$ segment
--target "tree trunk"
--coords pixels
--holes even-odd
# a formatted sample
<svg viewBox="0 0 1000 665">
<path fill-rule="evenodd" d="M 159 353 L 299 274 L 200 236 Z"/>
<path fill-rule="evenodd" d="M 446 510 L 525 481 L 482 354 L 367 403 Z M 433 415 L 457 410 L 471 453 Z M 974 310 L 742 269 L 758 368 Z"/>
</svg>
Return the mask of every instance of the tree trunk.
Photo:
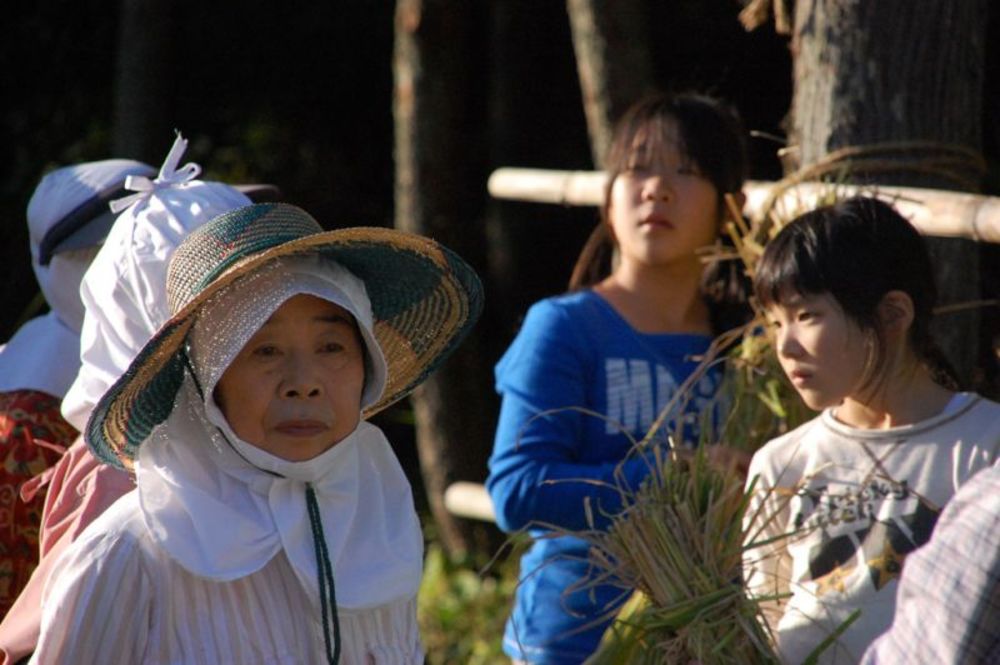
<svg viewBox="0 0 1000 665">
<path fill-rule="evenodd" d="M 541 167 L 590 168 L 592 161 L 571 36 L 564 4 L 540 3 L 535 0 L 507 0 L 489 4 L 489 120 L 487 131 L 489 162 L 492 167 L 533 164 Z M 487 222 L 490 294 L 489 319 L 493 357 L 498 358 L 514 337 L 529 306 L 540 299 L 564 291 L 574 262 L 596 219 L 593 211 L 570 208 L 519 204 L 491 199 L 488 203 Z"/>
<path fill-rule="evenodd" d="M 602 168 L 611 139 L 614 124 L 624 111 L 643 94 L 652 89 L 654 76 L 647 3 L 645 0 L 567 0 L 567 9 L 572 30 L 574 48 L 595 165 Z"/>
<path fill-rule="evenodd" d="M 139 159 L 158 167 L 173 141 L 171 122 L 174 59 L 184 57 L 184 53 L 177 53 L 175 42 L 172 0 L 121 0 L 114 93 L 113 146 L 113 157 Z M 198 66 L 190 60 L 183 63 L 188 66 Z"/>
<path fill-rule="evenodd" d="M 872 2 L 860 0 L 797 0 L 792 41 L 795 86 L 792 107 L 792 145 L 797 148 L 798 167 L 812 167 L 840 149 L 857 146 L 872 151 L 845 162 L 846 170 L 832 172 L 851 181 L 975 191 L 982 173 L 978 157 L 982 141 L 980 119 L 985 56 L 986 0 L 954 0 L 950 2 L 914 3 L 903 0 Z M 929 241 L 941 305 L 979 299 L 978 248 L 967 240 L 934 239 Z M 979 310 L 972 309 L 938 318 L 934 326 L 938 341 L 963 380 L 970 381 L 978 360 Z"/>
<path fill-rule="evenodd" d="M 467 259 L 481 274 L 485 259 L 485 240 L 477 219 L 481 212 L 485 165 L 478 156 L 482 152 L 470 137 L 475 136 L 479 125 L 474 103 L 481 91 L 474 88 L 476 69 L 470 55 L 481 51 L 475 45 L 473 5 L 442 0 L 398 0 L 395 15 L 394 102 L 396 165 L 395 220 L 398 228 L 435 238 Z M 480 326 L 459 348 L 453 356 L 413 394 L 412 403 L 415 411 L 417 444 L 428 500 L 445 548 L 456 554 L 489 540 L 484 533 L 497 531 L 491 526 L 457 519 L 446 511 L 443 499 L 445 487 L 457 480 L 483 481 L 493 429 L 495 407 L 490 397 L 489 369 Z"/>
</svg>

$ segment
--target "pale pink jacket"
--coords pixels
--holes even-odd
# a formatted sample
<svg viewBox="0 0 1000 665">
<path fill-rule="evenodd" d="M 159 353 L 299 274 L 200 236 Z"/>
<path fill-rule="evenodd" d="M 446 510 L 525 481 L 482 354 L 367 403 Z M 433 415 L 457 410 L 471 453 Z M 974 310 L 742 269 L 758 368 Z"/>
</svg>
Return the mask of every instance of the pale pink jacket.
<svg viewBox="0 0 1000 665">
<path fill-rule="evenodd" d="M 99 462 L 84 443 L 82 437 L 78 437 L 58 463 L 43 474 L 26 483 L 22 489 L 22 497 L 27 500 L 47 484 L 48 488 L 44 504 L 43 521 L 39 537 L 41 559 L 38 566 L 24 589 L 0 625 L 0 653 L 3 665 L 13 665 L 33 652 L 39 636 L 42 592 L 56 560 L 66 547 L 97 517 L 119 498 L 134 488 L 134 482 L 126 472 Z"/>
</svg>

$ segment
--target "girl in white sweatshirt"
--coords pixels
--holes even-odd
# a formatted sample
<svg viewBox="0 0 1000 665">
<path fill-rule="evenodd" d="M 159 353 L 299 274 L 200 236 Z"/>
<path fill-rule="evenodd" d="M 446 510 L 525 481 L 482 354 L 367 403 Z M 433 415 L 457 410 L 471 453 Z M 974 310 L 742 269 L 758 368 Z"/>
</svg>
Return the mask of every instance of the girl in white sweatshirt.
<svg viewBox="0 0 1000 665">
<path fill-rule="evenodd" d="M 892 623 L 899 575 L 907 555 L 928 540 L 943 505 L 975 471 L 993 464 L 1000 448 L 1000 405 L 974 394 L 954 391 L 955 383 L 929 333 L 935 294 L 928 252 L 916 230 L 889 205 L 874 198 L 858 197 L 806 213 L 789 224 L 768 244 L 754 277 L 756 296 L 766 310 L 777 355 L 784 372 L 806 404 L 821 415 L 766 445 L 754 456 L 747 481 L 754 484 L 754 497 L 747 512 L 748 544 L 743 567 L 749 589 L 761 599 L 783 661 L 799 664 L 830 637 L 819 663 L 857 663 L 868 645 Z"/>
</svg>

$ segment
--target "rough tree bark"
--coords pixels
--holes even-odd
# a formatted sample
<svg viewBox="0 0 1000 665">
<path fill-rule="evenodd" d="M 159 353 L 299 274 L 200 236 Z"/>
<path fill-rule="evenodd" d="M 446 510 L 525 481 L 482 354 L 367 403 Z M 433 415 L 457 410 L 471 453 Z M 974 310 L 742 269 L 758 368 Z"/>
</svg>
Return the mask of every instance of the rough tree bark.
<svg viewBox="0 0 1000 665">
<path fill-rule="evenodd" d="M 845 163 L 847 176 L 851 181 L 975 191 L 981 172 L 976 158 L 982 146 L 980 114 L 984 76 L 986 0 L 957 0 L 933 3 L 914 3 L 903 0 L 872 2 L 861 0 L 798 0 L 793 21 L 794 95 L 791 112 L 791 141 L 800 167 L 813 166 L 836 151 L 852 146 L 871 147 L 874 151 L 865 158 Z M 940 305 L 979 299 L 978 250 L 972 241 L 933 239 L 929 243 L 935 266 Z M 974 309 L 940 318 L 935 325 L 936 337 L 963 380 L 972 380 L 978 357 L 979 312 Z M 920 146 L 902 150 L 900 142 L 921 142 Z"/>
<path fill-rule="evenodd" d="M 492 167 L 533 165 L 541 167 L 589 168 L 592 162 L 580 89 L 575 72 L 577 67 L 564 5 L 526 0 L 509 0 L 489 4 L 489 79 L 487 135 L 489 162 Z M 492 199 L 487 203 L 487 224 L 490 292 L 489 321 L 494 358 L 499 358 L 519 329 L 527 308 L 536 301 L 564 290 L 577 254 L 585 242 L 596 217 L 592 211 L 558 207 L 502 202 Z"/>
<path fill-rule="evenodd" d="M 647 5 L 646 0 L 567 0 L 567 5 L 594 162 L 597 167 L 602 167 L 610 142 L 614 123 L 627 107 L 653 87 L 654 73 Z"/>
<path fill-rule="evenodd" d="M 471 108 L 478 91 L 474 88 L 475 70 L 468 54 L 475 53 L 473 5 L 436 0 L 399 0 L 396 5 L 394 61 L 394 102 L 396 166 L 395 227 L 437 239 L 480 268 L 485 262 L 485 241 L 477 217 L 481 212 L 484 165 L 477 162 L 476 132 L 478 125 Z M 428 500 L 444 546 L 453 553 L 476 547 L 493 527 L 458 519 L 447 512 L 442 499 L 445 488 L 456 480 L 482 481 L 492 435 L 494 407 L 489 395 L 490 384 L 483 335 L 475 330 L 450 359 L 415 392 L 411 400 L 415 411 L 417 444 Z"/>
<path fill-rule="evenodd" d="M 175 56 L 180 57 L 174 46 L 174 13 L 172 0 L 121 0 L 114 91 L 113 130 L 113 155 L 118 158 L 141 159 L 157 167 L 173 141 L 170 117 Z"/>
</svg>

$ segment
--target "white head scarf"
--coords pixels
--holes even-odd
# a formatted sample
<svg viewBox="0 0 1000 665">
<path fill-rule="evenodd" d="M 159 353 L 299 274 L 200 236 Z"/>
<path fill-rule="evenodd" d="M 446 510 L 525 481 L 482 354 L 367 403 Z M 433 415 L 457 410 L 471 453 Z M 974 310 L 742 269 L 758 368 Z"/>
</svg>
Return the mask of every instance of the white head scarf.
<svg viewBox="0 0 1000 665">
<path fill-rule="evenodd" d="M 280 260 L 233 284 L 204 305 L 189 336 L 191 364 L 202 392 L 187 375 L 171 414 L 140 447 L 135 467 L 141 510 L 155 540 L 185 569 L 209 579 L 233 580 L 257 571 L 283 549 L 303 586 L 320 603 L 314 544 L 305 496 L 307 482 L 316 493 L 336 585 L 337 605 L 346 608 L 368 608 L 416 595 L 422 572 L 422 536 L 408 481 L 381 430 L 363 420 L 351 434 L 315 458 L 301 462 L 285 461 L 237 437 L 211 395 L 229 364 L 270 315 L 295 294 L 311 294 L 344 307 L 354 315 L 366 347 L 366 378 L 361 407 L 378 401 L 385 384 L 385 361 L 372 333 L 371 307 L 362 282 L 341 266 L 313 257 Z"/>
<path fill-rule="evenodd" d="M 99 252 L 84 276 L 79 292 L 85 309 L 80 341 L 80 369 L 62 404 L 63 417 L 81 430 L 100 397 L 128 367 L 131 361 L 156 330 L 169 318 L 166 294 L 166 274 L 170 258 L 181 240 L 192 231 L 222 213 L 250 204 L 250 200 L 234 188 L 221 183 L 195 180 L 201 168 L 191 163 L 176 169 L 188 141 L 178 136 L 157 178 L 129 177 L 125 186 L 139 191 L 123 200 L 130 205 L 119 215 Z M 120 209 L 120 202 L 112 202 L 112 209 Z"/>
<path fill-rule="evenodd" d="M 128 175 L 152 172 L 152 167 L 133 160 L 114 159 L 84 163 L 60 168 L 48 173 L 40 180 L 27 206 L 27 217 L 32 267 L 43 295 L 50 308 L 50 312 L 29 321 L 19 329 L 0 352 L 0 391 L 25 389 L 38 390 L 57 397 L 63 397 L 75 378 L 79 367 L 80 332 L 84 316 L 84 308 L 79 292 L 81 281 L 97 251 L 97 246 L 56 252 L 46 266 L 39 261 L 41 243 L 51 229 L 82 205 L 110 189 L 118 188 Z"/>
</svg>

